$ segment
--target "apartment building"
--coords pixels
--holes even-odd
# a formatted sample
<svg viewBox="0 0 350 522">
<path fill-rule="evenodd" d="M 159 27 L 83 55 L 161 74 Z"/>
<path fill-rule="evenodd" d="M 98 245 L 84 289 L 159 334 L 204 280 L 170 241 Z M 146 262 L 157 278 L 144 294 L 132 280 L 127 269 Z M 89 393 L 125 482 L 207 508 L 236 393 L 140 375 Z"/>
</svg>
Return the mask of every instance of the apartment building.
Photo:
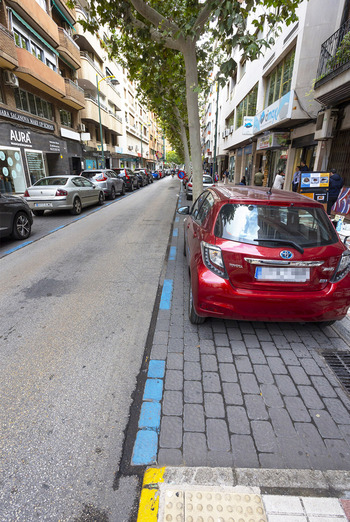
<svg viewBox="0 0 350 522">
<path fill-rule="evenodd" d="M 69 173 L 80 167 L 81 154 L 80 137 L 78 130 L 79 112 L 85 105 L 84 92 L 75 82 L 80 65 L 79 49 L 72 37 L 77 14 L 59 0 L 37 0 L 3 0 L 0 5 L 0 191 L 23 193 L 27 185 L 48 174 Z"/>
<path fill-rule="evenodd" d="M 291 180 L 296 167 L 301 160 L 305 161 L 310 169 L 330 168 L 331 157 L 322 163 L 320 153 L 324 145 L 316 131 L 318 113 L 323 110 L 323 102 L 313 89 L 318 72 L 318 66 L 321 46 L 329 36 L 332 28 L 339 27 L 341 17 L 347 4 L 347 0 L 339 0 L 335 9 L 333 0 L 311 0 L 302 2 L 298 9 L 298 21 L 289 27 L 283 27 L 274 45 L 259 58 L 253 62 L 244 61 L 238 51 L 233 54 L 238 66 L 216 98 L 214 86 L 205 107 L 203 146 L 204 166 L 213 165 L 215 133 L 217 137 L 217 169 L 220 173 L 228 167 L 236 184 L 244 175 L 248 184 L 253 184 L 253 174 L 261 169 L 265 176 L 265 184 L 271 184 L 277 171 L 282 168 L 286 173 L 285 189 L 290 189 Z M 218 125 L 215 127 L 216 105 L 217 98 Z M 265 26 L 264 35 L 268 37 L 269 27 Z"/>
</svg>

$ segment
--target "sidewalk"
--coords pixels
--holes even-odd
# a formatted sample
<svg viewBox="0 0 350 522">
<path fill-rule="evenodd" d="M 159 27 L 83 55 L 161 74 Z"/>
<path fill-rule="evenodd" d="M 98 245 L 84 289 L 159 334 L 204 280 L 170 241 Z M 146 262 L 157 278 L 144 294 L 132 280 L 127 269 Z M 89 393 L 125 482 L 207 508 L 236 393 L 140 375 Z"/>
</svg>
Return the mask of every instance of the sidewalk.
<svg viewBox="0 0 350 522">
<path fill-rule="evenodd" d="M 231 489 L 235 487 L 258 488 L 251 491 L 245 489 L 243 495 L 252 495 L 263 509 L 260 518 L 242 514 L 241 520 L 298 521 L 348 520 L 338 498 L 350 498 L 350 399 L 349 394 L 350 363 L 349 359 L 350 317 L 335 325 L 321 330 L 317 325 L 292 323 L 256 323 L 209 319 L 202 325 L 194 326 L 188 320 L 188 273 L 183 252 L 183 218 L 176 215 L 153 341 L 137 434 L 131 461 L 132 466 L 165 467 L 162 486 L 154 490 L 147 484 L 144 491 L 158 503 L 160 493 L 160 520 L 239 520 L 239 509 L 235 516 L 191 514 L 183 506 L 189 502 L 189 495 L 203 494 L 207 487 L 231 488 L 229 492 L 208 492 L 215 495 L 242 495 Z M 231 478 L 215 484 L 206 483 L 194 484 L 185 480 L 198 469 L 219 469 L 218 476 Z M 166 512 L 166 500 L 175 489 L 184 502 L 179 513 Z M 167 480 L 176 465 L 174 473 L 182 473 L 181 481 Z M 178 206 L 188 205 L 185 194 L 181 192 Z M 143 518 L 141 501 L 139 520 L 158 520 L 151 518 Z M 288 494 L 288 503 L 280 498 Z"/>
</svg>

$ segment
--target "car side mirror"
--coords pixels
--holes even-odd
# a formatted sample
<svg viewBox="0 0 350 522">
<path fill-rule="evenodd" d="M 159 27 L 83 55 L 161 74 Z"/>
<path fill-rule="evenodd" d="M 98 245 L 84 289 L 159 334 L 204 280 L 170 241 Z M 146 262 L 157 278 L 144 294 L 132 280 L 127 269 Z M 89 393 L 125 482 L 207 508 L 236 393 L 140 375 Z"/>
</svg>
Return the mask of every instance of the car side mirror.
<svg viewBox="0 0 350 522">
<path fill-rule="evenodd" d="M 181 207 L 177 208 L 177 213 L 185 215 L 188 215 L 189 213 L 190 207 L 188 206 L 183 206 L 185 207 Z"/>
</svg>

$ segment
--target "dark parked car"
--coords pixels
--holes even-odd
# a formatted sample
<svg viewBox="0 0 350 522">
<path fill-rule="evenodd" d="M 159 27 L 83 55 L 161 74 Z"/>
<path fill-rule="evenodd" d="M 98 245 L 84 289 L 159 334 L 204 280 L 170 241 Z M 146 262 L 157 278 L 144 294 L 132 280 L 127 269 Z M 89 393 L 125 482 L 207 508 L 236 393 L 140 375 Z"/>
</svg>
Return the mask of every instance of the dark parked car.
<svg viewBox="0 0 350 522">
<path fill-rule="evenodd" d="M 123 180 L 126 188 L 127 190 L 132 191 L 141 187 L 140 186 L 139 180 L 137 176 L 131 169 L 127 168 L 115 168 L 113 170 L 119 178 Z"/>
<path fill-rule="evenodd" d="M 135 172 L 138 173 L 142 173 L 143 176 L 147 184 L 153 183 L 153 177 L 151 173 L 146 169 L 135 169 Z"/>
<path fill-rule="evenodd" d="M 114 171 L 110 169 L 89 169 L 81 172 L 80 176 L 83 176 L 99 187 L 104 191 L 105 197 L 110 197 L 113 201 L 118 193 L 122 195 L 125 193 L 125 185 L 122 179 L 118 177 Z"/>
<path fill-rule="evenodd" d="M 254 187 L 224 187 L 213 186 L 202 193 L 191 207 L 182 207 L 177 212 L 188 215 L 184 221 L 185 241 L 185 251 L 190 271 L 189 300 L 189 316 L 192 323 L 200 324 L 206 316 L 226 319 L 256 321 L 317 322 L 324 326 L 345 317 L 350 305 L 350 252 L 341 241 L 321 204 L 307 197 L 291 192 Z"/>
<path fill-rule="evenodd" d="M 148 184 L 148 179 L 143 169 L 136 169 L 133 171 L 138 178 L 140 187 L 143 187 Z"/>
<path fill-rule="evenodd" d="M 3 194 L 0 193 L 0 237 L 10 236 L 16 239 L 21 240 L 26 239 L 30 236 L 32 223 L 33 223 L 33 217 L 30 209 L 28 203 L 19 196 Z"/>
</svg>

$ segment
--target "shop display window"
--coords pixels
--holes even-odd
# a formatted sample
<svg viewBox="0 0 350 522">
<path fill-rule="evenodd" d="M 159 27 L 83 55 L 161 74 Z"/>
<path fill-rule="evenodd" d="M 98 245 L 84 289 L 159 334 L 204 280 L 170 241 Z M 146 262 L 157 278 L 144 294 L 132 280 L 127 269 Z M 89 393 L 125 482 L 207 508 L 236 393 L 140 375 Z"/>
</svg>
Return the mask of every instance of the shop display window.
<svg viewBox="0 0 350 522">
<path fill-rule="evenodd" d="M 44 161 L 43 154 L 41 151 L 30 151 L 26 150 L 25 152 L 31 183 L 32 185 L 40 179 L 46 176 L 46 169 Z"/>
<path fill-rule="evenodd" d="M 20 149 L 0 147 L 0 192 L 9 194 L 14 193 L 24 193 L 26 186 L 25 176 L 23 166 Z"/>
</svg>

